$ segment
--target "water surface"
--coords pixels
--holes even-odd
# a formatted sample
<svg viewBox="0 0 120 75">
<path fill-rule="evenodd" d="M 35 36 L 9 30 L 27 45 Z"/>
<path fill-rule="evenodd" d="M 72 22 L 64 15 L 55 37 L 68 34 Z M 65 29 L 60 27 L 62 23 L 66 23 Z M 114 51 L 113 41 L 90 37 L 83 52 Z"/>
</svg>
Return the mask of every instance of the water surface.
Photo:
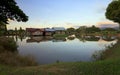
<svg viewBox="0 0 120 75">
<path fill-rule="evenodd" d="M 92 40 L 77 38 L 70 39 L 66 38 L 60 39 L 54 39 L 51 37 L 42 37 L 38 36 L 40 37 L 30 37 L 20 38 L 16 37 L 15 40 L 16 40 L 19 47 L 18 48 L 19 54 L 23 56 L 25 56 L 29 55 L 33 57 L 34 57 L 35 60 L 40 64 L 46 64 L 55 63 L 56 61 L 65 62 L 69 62 L 86 61 L 91 61 L 93 60 L 92 56 L 95 51 L 104 50 L 107 48 L 105 47 L 112 45 L 110 44 L 115 44 L 117 40 L 107 41 L 104 40 L 100 38 L 97 40 Z"/>
</svg>

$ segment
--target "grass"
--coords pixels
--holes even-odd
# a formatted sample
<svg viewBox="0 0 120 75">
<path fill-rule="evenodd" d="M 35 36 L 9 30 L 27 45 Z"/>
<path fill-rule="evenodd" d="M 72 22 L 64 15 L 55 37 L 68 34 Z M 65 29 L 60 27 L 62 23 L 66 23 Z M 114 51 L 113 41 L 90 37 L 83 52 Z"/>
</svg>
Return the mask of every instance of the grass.
<svg viewBox="0 0 120 75">
<path fill-rule="evenodd" d="M 54 34 L 53 37 L 56 38 L 63 37 L 67 37 L 69 35 L 65 34 Z"/>
<path fill-rule="evenodd" d="M 36 66 L 20 67 L 15 67 L 5 66 L 1 65 L 0 68 L 0 75 L 120 75 L 120 40 L 116 45 L 109 49 L 104 52 L 103 51 L 103 55 L 102 59 L 104 60 L 101 60 L 93 62 L 72 62 L 64 63 L 60 63 L 45 65 Z"/>
<path fill-rule="evenodd" d="M 17 46 L 15 40 L 14 42 L 13 38 L 1 37 L 0 38 L 0 64 L 2 65 L 17 66 L 30 66 L 37 65 L 37 64 L 33 58 L 29 56 L 28 58 L 28 56 L 24 56 L 24 57 L 19 55 L 17 50 Z"/>
<path fill-rule="evenodd" d="M 37 65 L 37 64 L 33 58 L 29 56 L 21 56 L 17 53 L 10 52 L 6 51 L 7 52 L 0 53 L 0 64 L 11 66 L 21 66 L 19 67 L 24 66 L 30 66 Z"/>
<path fill-rule="evenodd" d="M 17 45 L 13 38 L 1 37 L 0 38 L 0 52 L 7 51 L 5 50 L 10 51 L 16 51 L 17 49 Z"/>
<path fill-rule="evenodd" d="M 119 75 L 120 73 L 120 60 L 108 60 L 104 61 L 90 62 L 88 63 L 84 62 L 68 63 L 63 63 L 48 65 L 37 66 L 27 67 L 23 67 L 19 68 L 21 67 L 15 68 L 17 67 L 13 68 L 12 66 L 11 70 L 9 66 L 9 68 L 4 68 L 4 67 L 0 68 L 1 69 L 3 68 L 3 71 L 5 71 L 8 73 L 5 75 L 10 75 L 8 74 L 15 75 Z"/>
</svg>

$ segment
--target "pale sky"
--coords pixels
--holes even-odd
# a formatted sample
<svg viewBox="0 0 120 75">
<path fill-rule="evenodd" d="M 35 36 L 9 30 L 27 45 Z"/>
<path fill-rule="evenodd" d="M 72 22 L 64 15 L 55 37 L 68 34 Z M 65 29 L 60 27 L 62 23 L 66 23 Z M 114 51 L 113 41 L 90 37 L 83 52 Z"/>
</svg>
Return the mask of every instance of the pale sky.
<svg viewBox="0 0 120 75">
<path fill-rule="evenodd" d="M 25 12 L 25 14 L 29 16 L 29 21 L 24 23 L 25 22 L 19 22 L 19 23 L 14 21 L 10 21 L 8 27 L 8 29 L 15 29 L 15 27 L 20 28 L 18 27 L 27 28 L 25 27 L 29 28 L 31 27 L 34 28 L 53 27 L 71 27 L 87 25 L 88 26 L 101 24 L 100 23 L 108 22 L 112 23 L 112 22 L 106 19 L 105 16 L 105 12 L 106 8 L 108 5 L 112 0 L 16 0 L 16 3 L 17 1 L 19 7 Z"/>
</svg>

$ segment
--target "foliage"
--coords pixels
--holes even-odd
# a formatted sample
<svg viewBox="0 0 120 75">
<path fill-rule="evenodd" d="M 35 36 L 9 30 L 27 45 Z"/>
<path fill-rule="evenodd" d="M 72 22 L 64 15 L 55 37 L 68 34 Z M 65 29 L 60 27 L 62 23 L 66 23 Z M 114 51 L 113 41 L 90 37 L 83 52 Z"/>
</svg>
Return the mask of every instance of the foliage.
<svg viewBox="0 0 120 75">
<path fill-rule="evenodd" d="M 26 67 L 16 67 L 18 68 L 11 67 L 7 67 L 2 65 L 0 68 L 1 72 L 0 70 L 0 74 L 5 75 L 10 75 L 8 74 L 15 75 L 120 75 L 120 45 L 119 47 L 120 43 L 118 40 L 118 43 L 114 46 L 108 50 L 104 52 L 106 54 L 102 54 L 106 56 L 104 56 L 104 60 L 97 61 L 93 62 L 79 62 L 69 63 L 71 62 L 64 63 L 60 62 L 55 64 L 45 65 L 36 66 Z"/>
<path fill-rule="evenodd" d="M 54 38 L 61 37 L 67 37 L 67 35 L 65 34 L 54 34 L 53 36 Z"/>
<path fill-rule="evenodd" d="M 6 24 L 0 21 L 0 35 L 6 34 L 5 33 L 7 30 Z"/>
<path fill-rule="evenodd" d="M 6 24 L 8 23 L 9 19 L 12 20 L 17 20 L 18 22 L 21 21 L 26 22 L 28 20 L 28 16 L 26 16 L 22 10 L 18 7 L 16 2 L 14 1 L 16 0 L 0 0 L 0 22 L 2 22 Z"/>
<path fill-rule="evenodd" d="M 118 31 L 112 28 L 107 28 L 103 30 L 102 29 L 101 34 L 107 36 L 112 35 L 112 36 L 116 35 Z"/>
<path fill-rule="evenodd" d="M 100 28 L 94 26 L 94 25 L 91 27 L 89 27 L 86 29 L 87 33 L 91 33 L 100 32 L 101 31 Z"/>
<path fill-rule="evenodd" d="M 1 37 L 0 38 L 0 45 L 3 49 L 3 50 L 12 51 L 16 51 L 17 50 L 17 46 L 16 43 L 13 38 Z M 2 49 L 1 48 L 0 52 L 2 50 Z"/>
<path fill-rule="evenodd" d="M 112 28 L 107 28 L 102 31 L 118 31 Z"/>
<path fill-rule="evenodd" d="M 17 51 L 17 47 L 16 42 L 12 39 L 14 38 L 0 37 L 0 64 L 2 64 L 12 66 L 29 66 L 36 65 L 38 64 L 34 61 L 36 60 L 32 60 L 34 59 L 32 58 L 29 56 L 30 57 L 26 56 L 20 56 Z"/>
<path fill-rule="evenodd" d="M 75 29 L 73 28 L 68 28 L 67 31 L 68 35 L 69 33 L 70 35 L 75 33 Z"/>
<path fill-rule="evenodd" d="M 0 64 L 11 66 L 33 66 L 37 65 L 37 64 L 34 59 L 30 56 L 20 56 L 18 53 L 14 52 L 7 51 L 0 53 Z"/>
<path fill-rule="evenodd" d="M 73 62 L 75 63 L 71 62 L 72 63 L 68 62 L 64 63 L 60 62 L 55 64 L 45 65 L 36 66 L 24 67 L 9 67 L 11 66 L 0 65 L 0 75 L 120 75 L 120 48 L 119 44 L 120 46 L 120 41 L 118 41 L 118 43 L 114 45 L 114 46 L 109 49 L 105 51 L 104 50 L 102 55 L 104 56 L 100 59 L 104 59 L 103 60 L 92 62 Z"/>
<path fill-rule="evenodd" d="M 82 26 L 77 29 L 76 30 L 77 33 L 82 34 L 84 34 L 82 35 L 86 34 L 86 31 L 87 27 L 86 26 Z"/>
<path fill-rule="evenodd" d="M 113 0 L 108 6 L 106 10 L 106 13 L 105 14 L 107 19 L 111 20 L 120 24 L 120 0 Z"/>
</svg>

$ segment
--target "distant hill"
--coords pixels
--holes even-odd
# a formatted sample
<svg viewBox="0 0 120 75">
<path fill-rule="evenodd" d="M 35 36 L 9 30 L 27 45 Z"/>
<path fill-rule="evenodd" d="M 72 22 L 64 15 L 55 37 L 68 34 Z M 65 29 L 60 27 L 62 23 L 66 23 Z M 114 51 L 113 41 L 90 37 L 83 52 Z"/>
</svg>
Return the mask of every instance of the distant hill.
<svg viewBox="0 0 120 75">
<path fill-rule="evenodd" d="M 117 30 L 119 29 L 119 25 L 117 24 L 103 24 L 99 25 L 99 28 L 102 30 L 108 28 L 113 28 Z"/>
</svg>

